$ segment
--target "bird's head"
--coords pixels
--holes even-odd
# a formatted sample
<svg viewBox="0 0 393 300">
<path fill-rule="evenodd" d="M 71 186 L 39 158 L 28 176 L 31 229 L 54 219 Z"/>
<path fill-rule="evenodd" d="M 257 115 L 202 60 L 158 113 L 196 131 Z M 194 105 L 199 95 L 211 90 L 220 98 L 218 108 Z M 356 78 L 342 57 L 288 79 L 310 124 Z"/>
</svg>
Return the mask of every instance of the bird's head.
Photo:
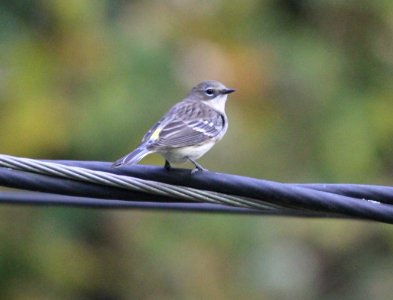
<svg viewBox="0 0 393 300">
<path fill-rule="evenodd" d="M 228 88 L 223 84 L 217 81 L 209 80 L 208 81 L 204 81 L 200 83 L 194 87 L 192 89 L 188 95 L 188 97 L 197 100 L 208 101 L 220 98 L 227 98 L 227 95 L 235 91 L 234 89 L 230 88 Z"/>
</svg>

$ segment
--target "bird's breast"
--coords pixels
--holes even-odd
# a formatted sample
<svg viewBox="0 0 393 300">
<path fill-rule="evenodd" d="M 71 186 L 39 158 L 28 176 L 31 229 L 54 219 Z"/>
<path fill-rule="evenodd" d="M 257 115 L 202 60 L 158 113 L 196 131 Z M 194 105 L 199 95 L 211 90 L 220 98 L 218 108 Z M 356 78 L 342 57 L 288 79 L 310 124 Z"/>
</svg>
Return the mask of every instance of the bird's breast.
<svg viewBox="0 0 393 300">
<path fill-rule="evenodd" d="M 197 160 L 213 147 L 215 143 L 215 141 L 210 141 L 201 145 L 189 146 L 186 147 L 169 149 L 165 151 L 161 152 L 159 152 L 164 158 L 170 162 L 175 163 L 181 163 L 185 162 L 190 158 L 194 160 Z"/>
</svg>

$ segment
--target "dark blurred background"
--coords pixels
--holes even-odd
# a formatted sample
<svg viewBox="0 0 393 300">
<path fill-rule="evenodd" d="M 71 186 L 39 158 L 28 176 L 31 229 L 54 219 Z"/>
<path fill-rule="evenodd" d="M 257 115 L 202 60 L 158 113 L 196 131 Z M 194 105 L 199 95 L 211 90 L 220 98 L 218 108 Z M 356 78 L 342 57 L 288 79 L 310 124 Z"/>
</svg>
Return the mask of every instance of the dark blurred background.
<svg viewBox="0 0 393 300">
<path fill-rule="evenodd" d="M 0 153 L 37 158 L 113 161 L 134 148 L 146 130 L 172 105 L 183 97 L 193 85 L 204 79 L 216 79 L 237 90 L 226 106 L 231 125 L 225 138 L 200 161 L 211 170 L 287 182 L 323 182 L 393 184 L 393 2 L 388 0 L 326 1 L 311 0 L 181 1 L 118 1 L 43 0 L 39 1 L 1 0 L 0 8 Z M 389 299 L 393 293 L 393 229 L 388 225 L 354 221 L 212 215 L 61 208 L 6 207 L 0 208 L 0 299 L 364 299 Z M 142 163 L 163 164 L 162 158 L 152 155 Z"/>
</svg>

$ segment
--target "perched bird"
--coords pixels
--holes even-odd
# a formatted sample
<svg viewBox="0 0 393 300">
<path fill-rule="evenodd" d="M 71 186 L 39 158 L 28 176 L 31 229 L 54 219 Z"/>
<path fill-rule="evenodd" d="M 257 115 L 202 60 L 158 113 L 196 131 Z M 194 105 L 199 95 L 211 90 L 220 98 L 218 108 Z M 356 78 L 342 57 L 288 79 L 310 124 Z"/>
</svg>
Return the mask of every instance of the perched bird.
<svg viewBox="0 0 393 300">
<path fill-rule="evenodd" d="M 228 120 L 225 111 L 225 106 L 228 94 L 234 92 L 234 89 L 225 87 L 222 83 L 215 81 L 203 81 L 191 89 L 186 98 L 172 107 L 144 136 L 141 143 L 135 150 L 116 161 L 112 166 L 116 168 L 126 165 L 136 164 L 147 155 L 153 153 L 158 153 L 165 158 L 165 168 L 169 170 L 171 167 L 171 163 L 182 163 L 189 161 L 193 163 L 196 168 L 191 172 L 207 170 L 196 161 L 209 150 L 223 137 L 227 130 L 228 126 Z"/>
</svg>

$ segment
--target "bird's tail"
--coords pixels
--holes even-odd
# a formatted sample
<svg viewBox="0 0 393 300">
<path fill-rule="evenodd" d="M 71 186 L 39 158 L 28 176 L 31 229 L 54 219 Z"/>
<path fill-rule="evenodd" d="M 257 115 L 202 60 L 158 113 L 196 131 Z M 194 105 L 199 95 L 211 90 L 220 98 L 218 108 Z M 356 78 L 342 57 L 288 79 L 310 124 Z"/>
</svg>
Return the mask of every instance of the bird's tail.
<svg viewBox="0 0 393 300">
<path fill-rule="evenodd" d="M 112 168 L 117 168 L 128 164 L 132 165 L 137 163 L 147 155 L 151 153 L 151 151 L 147 149 L 145 145 L 144 146 L 143 144 L 138 147 L 135 150 L 119 159 L 115 162 L 112 164 Z"/>
</svg>

